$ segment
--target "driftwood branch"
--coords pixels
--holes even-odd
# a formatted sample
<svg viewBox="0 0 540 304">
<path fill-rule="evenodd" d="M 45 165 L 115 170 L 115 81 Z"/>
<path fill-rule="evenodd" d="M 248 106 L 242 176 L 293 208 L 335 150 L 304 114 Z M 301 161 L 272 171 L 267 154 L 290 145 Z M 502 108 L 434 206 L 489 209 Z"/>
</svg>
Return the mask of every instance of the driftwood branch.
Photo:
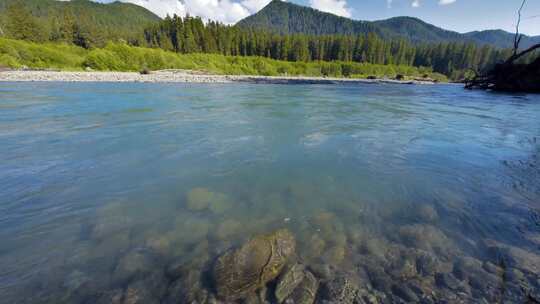
<svg viewBox="0 0 540 304">
<path fill-rule="evenodd" d="M 505 63 L 506 64 L 510 64 L 514 62 L 518 59 L 540 48 L 540 43 L 538 44 L 536 44 L 525 50 L 519 53 L 516 53 L 509 58 Z"/>
<path fill-rule="evenodd" d="M 505 61 L 496 65 L 489 71 L 481 75 L 477 74 L 471 79 L 466 80 L 465 87 L 469 89 L 478 88 L 502 91 L 525 92 L 540 92 L 540 55 L 530 63 L 526 64 L 517 62 L 517 60 L 539 49 L 540 49 L 540 43 L 532 46 L 520 52 L 519 47 L 522 37 L 519 31 L 522 16 L 522 12 L 527 0 L 523 0 L 518 11 L 518 18 L 516 26 L 516 33 L 514 39 L 514 45 L 512 55 Z"/>
<path fill-rule="evenodd" d="M 523 0 L 521 5 L 518 11 L 518 19 L 516 25 L 516 33 L 514 39 L 514 44 L 513 55 L 515 55 L 518 53 L 519 47 L 520 41 L 521 43 L 522 36 L 520 33 L 519 29 L 521 21 L 522 15 L 522 11 L 525 5 L 527 0 Z"/>
</svg>

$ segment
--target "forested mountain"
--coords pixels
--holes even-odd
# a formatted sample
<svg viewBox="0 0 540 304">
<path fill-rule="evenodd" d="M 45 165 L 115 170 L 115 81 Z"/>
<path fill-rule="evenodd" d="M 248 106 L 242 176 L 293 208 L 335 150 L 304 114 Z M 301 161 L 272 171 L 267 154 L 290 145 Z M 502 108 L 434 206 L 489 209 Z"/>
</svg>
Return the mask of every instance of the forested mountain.
<svg viewBox="0 0 540 304">
<path fill-rule="evenodd" d="M 78 39 L 85 39 L 84 35 L 98 45 L 102 41 L 122 39 L 129 40 L 140 38 L 145 27 L 149 24 L 161 20 L 158 16 L 142 7 L 132 4 L 116 2 L 105 4 L 98 3 L 87 0 L 58 1 L 53 0 L 0 0 L 0 33 L 9 36 L 21 35 L 24 37 L 15 37 L 28 40 L 41 41 L 71 40 L 72 37 L 66 37 L 66 31 L 73 31 L 75 35 L 79 35 Z"/>
<path fill-rule="evenodd" d="M 512 47 L 514 42 L 515 35 L 502 30 L 485 30 L 483 31 L 475 31 L 463 34 L 466 36 L 474 40 L 493 45 L 501 47 Z M 535 44 L 540 43 L 540 36 L 523 36 L 520 44 L 521 48 L 527 48 Z"/>
<path fill-rule="evenodd" d="M 460 79 L 469 70 L 483 70 L 511 55 L 511 49 L 499 49 L 487 45 L 481 46 L 473 43 L 455 42 L 425 43 L 413 43 L 404 38 L 394 39 L 383 39 L 374 33 L 351 35 L 317 35 L 295 34 L 279 34 L 261 30 L 255 30 L 234 26 L 228 26 L 213 22 L 204 23 L 200 18 L 173 16 L 147 28 L 144 37 L 146 46 L 156 47 L 181 53 L 214 53 L 237 56 L 260 56 L 281 60 L 307 62 L 333 61 L 366 63 L 384 65 L 426 67 L 455 79 Z"/>
<path fill-rule="evenodd" d="M 374 33 L 385 39 L 397 39 L 403 37 L 415 43 L 462 42 L 471 42 L 481 45 L 486 44 L 502 48 L 508 48 L 513 46 L 513 34 L 501 30 L 474 32 L 463 34 L 442 29 L 416 18 L 408 17 L 397 17 L 379 21 L 357 21 L 279 0 L 274 0 L 259 12 L 239 22 L 238 26 L 246 28 L 271 30 L 281 34 L 289 34 L 300 33 L 312 35 L 333 34 L 342 34 L 346 35 Z M 521 47 L 525 48 L 540 41 L 540 36 L 530 37 L 524 36 Z"/>
</svg>

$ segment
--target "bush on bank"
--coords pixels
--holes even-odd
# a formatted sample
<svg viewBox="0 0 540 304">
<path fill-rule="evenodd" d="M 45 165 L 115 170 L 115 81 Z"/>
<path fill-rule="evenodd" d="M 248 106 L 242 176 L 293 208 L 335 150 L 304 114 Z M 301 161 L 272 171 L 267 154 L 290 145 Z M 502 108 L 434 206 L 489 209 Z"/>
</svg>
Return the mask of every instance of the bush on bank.
<svg viewBox="0 0 540 304">
<path fill-rule="evenodd" d="M 391 65 L 384 65 L 350 62 L 297 62 L 281 61 L 260 57 L 237 57 L 214 54 L 180 54 L 159 49 L 134 47 L 123 43 L 109 43 L 103 48 L 98 48 L 89 50 L 67 44 L 39 43 L 0 38 L 0 66 L 4 66 L 17 69 L 23 67 L 35 69 L 82 70 L 89 68 L 100 71 L 139 71 L 143 69 L 155 70 L 170 69 L 181 69 L 198 70 L 218 74 L 241 75 L 288 76 L 340 77 L 359 78 L 366 78 L 372 76 L 380 78 L 386 77 L 394 78 L 398 75 L 417 78 L 427 77 L 441 81 L 448 81 L 444 75 L 431 72 L 431 68 Z"/>
</svg>

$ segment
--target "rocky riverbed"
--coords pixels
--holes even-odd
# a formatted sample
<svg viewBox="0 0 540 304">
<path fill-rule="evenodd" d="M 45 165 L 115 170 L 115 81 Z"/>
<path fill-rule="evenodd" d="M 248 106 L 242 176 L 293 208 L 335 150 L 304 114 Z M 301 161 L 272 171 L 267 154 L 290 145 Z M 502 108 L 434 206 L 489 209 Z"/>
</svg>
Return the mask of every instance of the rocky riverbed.
<svg viewBox="0 0 540 304">
<path fill-rule="evenodd" d="M 434 82 L 413 80 L 407 81 L 403 81 L 388 79 L 357 79 L 335 78 L 309 77 L 281 77 L 259 76 L 217 75 L 208 74 L 186 70 L 170 70 L 156 71 L 149 74 L 144 74 L 132 72 L 122 72 L 68 71 L 33 71 L 29 70 L 21 71 L 12 71 L 0 71 L 0 81 L 13 82 L 137 82 L 160 83 L 222 83 L 239 82 L 252 83 L 275 84 L 332 84 L 347 83 L 351 84 L 358 83 L 383 83 L 406 84 L 431 84 Z"/>
<path fill-rule="evenodd" d="M 389 224 L 380 231 L 371 231 L 361 224 L 350 224 L 351 211 L 347 215 L 321 210 L 300 219 L 265 217 L 244 222 L 230 217 L 234 203 L 228 195 L 198 186 L 187 193 L 182 207 L 183 215 L 175 215 L 164 225 L 153 224 L 144 230 L 133 228 L 132 223 L 137 220 L 120 204 L 110 204 L 99 210 L 95 221 L 82 228 L 88 241 L 77 247 L 58 271 L 57 279 L 36 282 L 32 302 L 107 303 L 129 304 L 144 303 L 295 303 L 299 304 L 328 303 L 520 303 L 539 300 L 540 282 L 540 255 L 489 238 L 473 244 L 465 235 L 449 234 L 438 227 L 439 211 L 445 211 L 428 204 L 413 210 L 371 214 L 369 218 L 375 217 Z M 476 256 L 475 251 L 489 254 Z M 408 220 L 399 225 L 399 218 Z"/>
</svg>

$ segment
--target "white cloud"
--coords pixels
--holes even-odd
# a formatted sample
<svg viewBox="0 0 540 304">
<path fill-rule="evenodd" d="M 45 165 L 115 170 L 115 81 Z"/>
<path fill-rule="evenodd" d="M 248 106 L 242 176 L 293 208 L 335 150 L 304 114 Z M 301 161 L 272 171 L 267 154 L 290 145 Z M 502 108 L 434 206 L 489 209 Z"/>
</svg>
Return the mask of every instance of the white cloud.
<svg viewBox="0 0 540 304">
<path fill-rule="evenodd" d="M 271 2 L 271 0 L 244 0 L 240 3 L 250 11 L 250 13 L 254 13 L 257 12 Z"/>
<path fill-rule="evenodd" d="M 227 0 L 185 0 L 184 4 L 186 11 L 192 15 L 199 16 L 204 19 L 211 20 L 217 20 L 227 24 L 234 23 L 250 15 L 249 10 L 240 3 Z"/>
<path fill-rule="evenodd" d="M 420 6 L 420 0 L 413 0 L 412 4 L 410 5 L 415 8 L 421 7 Z"/>
<path fill-rule="evenodd" d="M 198 16 L 206 20 L 214 20 L 229 24 L 233 24 L 246 17 L 257 12 L 269 3 L 272 0 L 121 0 L 119 1 L 132 3 L 144 7 L 149 10 L 162 17 L 175 14 L 182 16 L 189 14 L 193 16 Z M 99 2 L 111 2 L 114 0 L 93 0 Z"/>
<path fill-rule="evenodd" d="M 182 16 L 186 14 L 186 10 L 184 4 L 177 0 L 120 0 L 123 2 L 128 2 L 144 7 L 149 10 L 162 17 L 166 16 L 168 14 L 172 15 L 173 14 L 181 15 Z M 96 0 L 98 2 L 112 2 L 108 1 Z"/>
<path fill-rule="evenodd" d="M 448 5 L 453 3 L 457 1 L 455 0 L 439 0 L 439 5 Z"/>
<path fill-rule="evenodd" d="M 352 15 L 351 9 L 349 8 L 346 0 L 310 0 L 311 7 L 319 10 L 341 16 L 346 17 L 351 17 Z"/>
</svg>

